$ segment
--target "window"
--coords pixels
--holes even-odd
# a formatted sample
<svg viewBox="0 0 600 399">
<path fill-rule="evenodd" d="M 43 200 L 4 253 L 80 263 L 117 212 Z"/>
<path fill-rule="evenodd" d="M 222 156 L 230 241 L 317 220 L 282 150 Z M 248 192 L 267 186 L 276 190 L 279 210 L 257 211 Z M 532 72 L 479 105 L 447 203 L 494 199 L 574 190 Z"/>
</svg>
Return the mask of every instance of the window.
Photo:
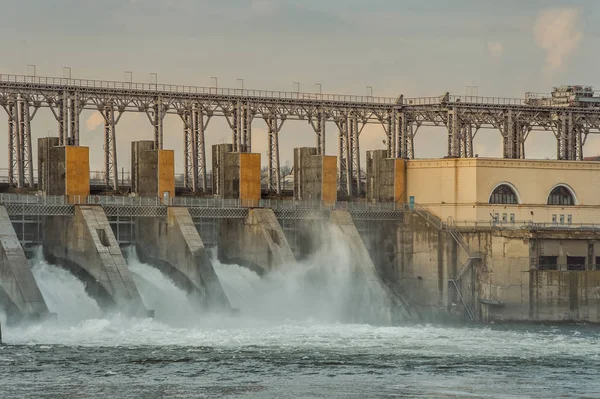
<svg viewBox="0 0 600 399">
<path fill-rule="evenodd" d="M 572 216 L 570 213 L 567 217 L 567 222 L 570 226 L 572 223 Z"/>
<path fill-rule="evenodd" d="M 568 206 L 575 205 L 575 200 L 573 192 L 570 189 L 563 185 L 559 185 L 552 189 L 548 197 L 547 204 L 550 205 L 557 205 Z"/>
<path fill-rule="evenodd" d="M 560 217 L 560 224 L 563 225 L 564 223 L 564 214 L 561 214 Z"/>
<path fill-rule="evenodd" d="M 554 214 L 552 216 L 552 223 L 555 224 L 557 223 L 557 216 L 558 215 Z"/>
<path fill-rule="evenodd" d="M 540 256 L 539 259 L 539 269 L 542 270 L 558 270 L 558 257 L 556 256 Z"/>
<path fill-rule="evenodd" d="M 495 188 L 492 193 L 489 200 L 489 204 L 518 204 L 518 198 L 516 193 L 514 189 L 510 185 L 506 184 L 501 184 Z"/>
<path fill-rule="evenodd" d="M 581 256 L 567 256 L 567 270 L 572 271 L 576 271 L 585 270 L 586 258 L 587 257 Z"/>
<path fill-rule="evenodd" d="M 507 215 L 508 214 L 504 213 L 502 215 L 502 221 L 503 223 L 507 223 Z"/>
<path fill-rule="evenodd" d="M 510 221 L 513 225 L 515 222 L 515 215 L 516 214 L 512 213 L 510 215 Z"/>
</svg>

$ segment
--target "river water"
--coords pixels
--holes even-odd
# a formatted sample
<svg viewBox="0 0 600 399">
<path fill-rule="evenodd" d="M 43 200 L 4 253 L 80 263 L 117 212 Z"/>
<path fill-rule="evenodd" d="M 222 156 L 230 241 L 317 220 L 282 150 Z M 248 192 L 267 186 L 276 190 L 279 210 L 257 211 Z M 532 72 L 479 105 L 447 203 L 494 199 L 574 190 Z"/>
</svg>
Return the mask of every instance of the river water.
<svg viewBox="0 0 600 399">
<path fill-rule="evenodd" d="M 69 273 L 45 262 L 39 254 L 32 261 L 33 272 L 51 311 L 59 314 L 56 321 L 5 328 L 4 339 L 7 345 L 0 347 L 0 398 L 226 398 L 230 397 L 287 398 L 392 398 L 600 398 L 600 350 L 598 328 L 591 326 L 498 326 L 475 328 L 457 328 L 429 325 L 385 326 L 342 322 L 340 307 L 347 294 L 336 281 L 344 281 L 346 271 L 340 267 L 347 259 L 334 251 L 307 261 L 332 291 L 324 295 L 322 287 L 299 283 L 298 266 L 264 280 L 240 266 L 214 264 L 232 305 L 240 309 L 240 315 L 205 314 L 167 278 L 151 267 L 140 263 L 133 251 L 127 251 L 128 262 L 145 304 L 156 311 L 156 319 L 133 319 L 118 313 L 105 315 L 86 293 L 83 285 Z"/>
</svg>

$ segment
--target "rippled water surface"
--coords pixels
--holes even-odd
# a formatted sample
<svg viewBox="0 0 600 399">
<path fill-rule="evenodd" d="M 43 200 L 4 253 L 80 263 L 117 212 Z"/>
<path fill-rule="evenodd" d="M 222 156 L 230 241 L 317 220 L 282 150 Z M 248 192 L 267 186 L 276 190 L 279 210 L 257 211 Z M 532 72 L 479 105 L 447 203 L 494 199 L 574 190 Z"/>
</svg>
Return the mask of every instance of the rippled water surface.
<svg viewBox="0 0 600 399">
<path fill-rule="evenodd" d="M 215 398 L 238 397 L 281 398 L 349 398 L 413 398 L 600 398 L 600 350 L 597 326 L 520 326 L 477 328 L 455 328 L 426 325 L 378 326 L 363 324 L 345 324 L 335 320 L 330 298 L 320 303 L 306 297 L 306 290 L 279 279 L 264 280 L 237 266 L 216 265 L 217 271 L 233 304 L 242 310 L 238 316 L 202 313 L 189 303 L 189 298 L 160 273 L 138 262 L 134 254 L 129 254 L 129 263 L 145 303 L 157 311 L 155 319 L 132 319 L 120 314 L 103 315 L 74 277 L 40 259 L 34 261 L 33 270 L 51 310 L 59 315 L 56 321 L 9 328 L 4 331 L 5 346 L 0 347 L 0 398 Z M 277 298 L 286 298 L 284 303 L 292 312 L 277 312 Z M 307 306 L 291 304 L 306 299 Z M 258 310 L 269 309 L 266 315 Z"/>
</svg>

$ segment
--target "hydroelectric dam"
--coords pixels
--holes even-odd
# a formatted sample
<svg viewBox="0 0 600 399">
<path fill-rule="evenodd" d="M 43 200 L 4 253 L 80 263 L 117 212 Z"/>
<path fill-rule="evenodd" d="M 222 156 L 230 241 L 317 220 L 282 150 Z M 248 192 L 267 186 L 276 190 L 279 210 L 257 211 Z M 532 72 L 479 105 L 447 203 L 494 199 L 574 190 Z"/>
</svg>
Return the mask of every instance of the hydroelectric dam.
<svg viewBox="0 0 600 399">
<path fill-rule="evenodd" d="M 528 95 L 523 99 L 443 96 L 416 99 L 273 92 L 6 75 L 0 75 L 0 104 L 8 114 L 9 157 L 6 178 L 0 196 L 0 304 L 6 321 L 72 317 L 63 304 L 81 300 L 83 286 L 90 312 L 119 312 L 138 319 L 177 312 L 151 294 L 168 286 L 173 297 L 187 298 L 172 307 L 192 306 L 202 311 L 193 317 L 251 312 L 251 306 L 292 315 L 301 301 L 308 315 L 324 312 L 339 321 L 381 324 L 429 321 L 480 322 L 511 321 L 543 321 L 600 322 L 600 228 L 592 222 L 600 219 L 600 187 L 593 176 L 600 171 L 600 163 L 582 157 L 586 136 L 599 131 L 598 96 L 587 90 L 583 99 L 561 103 L 560 96 Z M 131 168 L 127 179 L 119 178 L 115 134 L 120 116 L 126 112 L 146 113 L 155 133 L 152 140 L 131 142 Z M 281 175 L 278 133 L 288 119 L 307 122 L 316 133 L 316 147 L 294 148 L 293 188 L 287 188 Z M 89 148 L 79 145 L 79 116 L 83 109 L 99 111 L 104 119 L 104 171 L 100 181 L 90 171 Z M 414 159 L 414 137 L 420 126 L 445 126 L 448 131 L 448 156 L 443 159 Z M 176 176 L 174 152 L 163 148 L 163 119 L 169 113 L 182 117 L 184 144 L 184 176 Z M 525 160 L 524 145 L 530 130 L 555 131 L 558 160 Z M 473 139 L 481 127 L 498 129 L 504 138 L 504 159 L 484 159 L 473 155 Z M 212 117 L 225 117 L 232 131 L 232 142 L 213 145 L 211 170 L 206 161 L 205 132 Z M 383 125 L 386 149 L 366 151 L 366 173 L 360 166 L 360 132 L 369 122 Z M 49 108 L 58 123 L 58 137 L 38 138 L 34 166 L 31 122 L 39 110 Z M 258 116 L 268 125 L 269 142 L 266 173 L 261 172 L 261 154 L 252 152 L 252 122 Z M 264 291 L 265 301 L 250 302 L 234 288 L 241 275 Z M 334 123 L 338 132 L 338 156 L 325 155 L 325 129 Z M 73 279 L 56 291 L 43 281 L 50 267 L 57 270 L 52 279 Z"/>
</svg>

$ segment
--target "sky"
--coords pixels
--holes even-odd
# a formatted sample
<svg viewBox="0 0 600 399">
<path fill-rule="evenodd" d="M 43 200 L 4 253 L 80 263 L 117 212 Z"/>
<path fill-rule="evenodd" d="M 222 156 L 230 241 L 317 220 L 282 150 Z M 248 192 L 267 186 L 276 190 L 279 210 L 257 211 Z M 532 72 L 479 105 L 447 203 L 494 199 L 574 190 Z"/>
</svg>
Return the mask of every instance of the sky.
<svg viewBox="0 0 600 399">
<path fill-rule="evenodd" d="M 427 96 L 445 93 L 464 94 L 467 86 L 476 86 L 480 96 L 523 97 L 525 92 L 549 92 L 554 85 L 571 84 L 600 85 L 597 79 L 600 28 L 593 16 L 600 14 L 600 0 L 511 0 L 493 1 L 477 0 L 360 0 L 21 0 L 4 6 L 0 15 L 0 74 L 30 74 L 35 64 L 37 76 L 63 76 L 63 66 L 71 67 L 72 78 L 125 80 L 125 71 L 132 71 L 134 81 L 151 82 L 151 73 L 157 73 L 159 83 L 211 86 L 217 76 L 219 87 L 240 87 L 242 78 L 245 88 L 296 91 L 295 82 L 300 82 L 300 91 L 318 91 L 317 83 L 322 84 L 323 93 L 366 94 L 370 85 L 375 96 Z M 116 127 L 119 169 L 130 170 L 130 141 L 152 138 L 152 128 L 145 114 L 125 114 Z M 281 164 L 292 163 L 294 147 L 315 145 L 315 133 L 305 121 L 287 121 L 280 133 Z M 98 112 L 84 111 L 81 117 L 81 145 L 90 146 L 91 169 L 102 169 L 103 122 Z M 416 136 L 415 155 L 419 158 L 443 157 L 446 152 L 445 128 L 421 128 Z M 175 150 L 176 172 L 183 172 L 183 125 L 177 114 L 165 118 L 164 148 Z M 533 132 L 526 143 L 527 158 L 556 158 L 556 143 L 551 132 Z M 480 130 L 473 145 L 478 156 L 502 157 L 501 135 L 497 130 Z M 32 122 L 34 148 L 38 137 L 57 134 L 57 124 L 49 109 L 41 109 Z M 212 144 L 231 141 L 231 133 L 223 117 L 212 119 L 206 133 L 208 161 Z M 384 147 L 385 134 L 382 126 L 368 125 L 361 134 L 361 152 Z M 262 162 L 266 165 L 267 131 L 264 121 L 257 119 L 253 124 L 253 151 L 262 153 Z M 327 154 L 337 155 L 335 126 L 327 125 Z M 600 137 L 590 137 L 584 148 L 585 155 L 600 155 Z M 0 142 L 7 143 L 7 115 L 0 108 Z M 7 159 L 7 145 L 0 145 L 0 160 Z M 0 168 L 7 168 L 7 162 L 0 161 Z"/>
</svg>

